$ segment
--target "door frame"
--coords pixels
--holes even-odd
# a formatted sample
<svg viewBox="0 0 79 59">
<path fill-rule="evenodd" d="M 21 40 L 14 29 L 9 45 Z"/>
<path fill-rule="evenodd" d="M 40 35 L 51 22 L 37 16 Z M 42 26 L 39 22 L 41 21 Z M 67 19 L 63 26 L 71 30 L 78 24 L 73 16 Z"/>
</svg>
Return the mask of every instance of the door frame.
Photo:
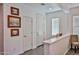
<svg viewBox="0 0 79 59">
<path fill-rule="evenodd" d="M 26 18 L 27 17 L 31 19 L 31 22 L 32 23 L 31 26 L 32 26 L 32 32 L 31 31 L 32 39 L 31 39 L 32 41 L 31 41 L 31 49 L 33 49 L 33 18 L 29 16 L 22 16 Z M 24 27 L 23 27 L 23 51 L 26 52 L 24 51 Z M 24 19 L 24 21 L 26 20 Z M 23 25 L 24 26 L 24 25 Z M 27 51 L 28 51 L 28 50 Z"/>
</svg>

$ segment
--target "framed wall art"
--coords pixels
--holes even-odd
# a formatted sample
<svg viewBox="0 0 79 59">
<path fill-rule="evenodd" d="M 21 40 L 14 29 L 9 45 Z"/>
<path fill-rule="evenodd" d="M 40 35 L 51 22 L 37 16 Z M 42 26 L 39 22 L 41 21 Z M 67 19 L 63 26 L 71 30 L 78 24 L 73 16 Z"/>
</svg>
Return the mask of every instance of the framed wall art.
<svg viewBox="0 0 79 59">
<path fill-rule="evenodd" d="M 11 7 L 11 14 L 14 15 L 19 15 L 19 9 L 15 7 Z"/>
<path fill-rule="evenodd" d="M 19 36 L 19 29 L 11 29 L 11 36 Z"/>
<path fill-rule="evenodd" d="M 8 27 L 10 28 L 15 27 L 19 27 L 17 28 L 21 27 L 21 17 L 14 16 L 8 15 Z"/>
</svg>

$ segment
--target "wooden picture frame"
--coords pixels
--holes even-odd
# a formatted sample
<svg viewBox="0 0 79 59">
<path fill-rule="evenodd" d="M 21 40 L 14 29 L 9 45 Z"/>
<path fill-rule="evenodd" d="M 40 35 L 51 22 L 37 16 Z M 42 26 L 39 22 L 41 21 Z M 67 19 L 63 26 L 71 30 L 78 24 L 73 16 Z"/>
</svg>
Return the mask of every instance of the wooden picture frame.
<svg viewBox="0 0 79 59">
<path fill-rule="evenodd" d="M 11 37 L 14 36 L 19 36 L 19 29 L 11 29 Z"/>
<path fill-rule="evenodd" d="M 15 7 L 11 7 L 11 14 L 14 15 L 19 15 L 19 9 Z"/>
<path fill-rule="evenodd" d="M 8 28 L 12 28 L 16 27 L 19 28 L 21 27 L 21 17 L 14 16 L 8 15 Z"/>
</svg>

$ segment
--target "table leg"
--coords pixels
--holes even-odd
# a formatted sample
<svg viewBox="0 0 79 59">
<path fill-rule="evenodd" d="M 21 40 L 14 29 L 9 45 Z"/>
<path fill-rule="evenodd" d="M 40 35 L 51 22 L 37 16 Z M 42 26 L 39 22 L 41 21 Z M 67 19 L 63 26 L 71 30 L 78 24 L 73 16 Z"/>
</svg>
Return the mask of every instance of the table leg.
<svg viewBox="0 0 79 59">
<path fill-rule="evenodd" d="M 71 45 L 71 50 L 72 48 L 72 43 Z"/>
<path fill-rule="evenodd" d="M 75 54 L 76 52 L 76 45 L 75 47 Z"/>
</svg>

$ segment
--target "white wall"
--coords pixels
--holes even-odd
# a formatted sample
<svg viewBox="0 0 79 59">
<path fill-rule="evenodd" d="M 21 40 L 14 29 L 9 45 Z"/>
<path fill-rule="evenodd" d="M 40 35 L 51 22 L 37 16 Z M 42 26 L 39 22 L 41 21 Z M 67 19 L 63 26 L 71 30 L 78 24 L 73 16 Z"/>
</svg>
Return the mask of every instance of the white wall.
<svg viewBox="0 0 79 59">
<path fill-rule="evenodd" d="M 79 7 L 73 7 L 75 8 L 71 8 L 70 11 L 69 19 L 70 23 L 70 30 L 72 34 L 73 32 L 73 16 L 79 16 Z"/>
<path fill-rule="evenodd" d="M 10 12 L 10 7 L 12 6 L 16 7 L 20 9 L 20 13 L 19 17 L 20 15 L 22 20 L 23 20 L 23 16 L 28 16 L 33 18 L 33 48 L 36 48 L 36 30 L 37 32 L 36 25 L 37 25 L 36 22 L 36 14 L 40 13 L 40 12 L 32 10 L 33 9 L 27 6 L 24 5 L 26 4 L 11 4 L 7 3 L 9 4 L 4 4 L 3 8 L 4 6 L 4 50 L 5 54 L 19 54 L 23 52 L 23 41 L 22 43 L 23 39 L 23 25 L 22 26 L 20 29 L 19 27 L 20 31 L 20 36 L 16 37 L 11 37 L 10 34 L 10 29 L 12 28 L 8 28 L 7 25 L 7 16 L 12 14 Z M 72 20 L 73 16 L 77 16 L 75 15 L 79 16 L 79 12 L 77 11 L 79 11 L 79 7 L 75 7 L 75 8 L 70 9 L 70 12 L 71 13 L 67 14 L 62 11 L 58 11 L 53 13 L 47 13 L 46 16 L 46 20 L 44 20 L 44 27 L 43 25 L 44 29 L 42 30 L 46 31 L 44 33 L 43 39 L 49 39 L 47 38 L 51 37 L 52 32 L 50 31 L 52 31 L 51 27 L 52 29 L 51 25 L 52 23 L 51 22 L 51 18 L 55 17 L 60 18 L 60 32 L 64 33 L 62 34 L 72 33 Z M 43 15 L 45 19 L 45 14 L 43 14 Z M 22 22 L 22 24 L 25 24 L 23 22 Z"/>
<path fill-rule="evenodd" d="M 69 8 L 69 13 L 64 13 L 63 11 L 59 11 L 51 13 L 47 13 L 46 16 L 47 17 L 46 21 L 47 23 L 46 24 L 46 28 L 47 38 L 51 37 L 51 32 L 52 30 L 51 27 L 52 29 L 51 24 L 51 20 L 53 17 L 57 17 L 60 18 L 60 32 L 64 33 L 62 34 L 73 33 L 73 16 L 79 16 L 79 12 L 77 11 L 79 11 L 79 7 L 75 7 L 70 9 Z"/>
<path fill-rule="evenodd" d="M 11 6 L 19 8 L 20 12 L 20 13 L 19 17 L 20 15 L 21 19 L 22 22 L 20 23 L 24 24 L 23 21 L 23 15 L 24 16 L 28 16 L 33 18 L 33 48 L 36 48 L 36 13 L 38 13 L 38 12 L 31 9 L 30 7 L 26 6 L 24 5 L 26 4 L 4 4 L 3 8 L 4 6 L 4 53 L 7 54 L 19 54 L 24 52 L 23 49 L 23 26 L 22 24 L 20 29 L 19 27 L 20 33 L 20 35 L 16 37 L 11 37 L 10 33 L 10 29 L 12 28 L 8 28 L 7 25 L 7 16 L 10 15 L 11 15 L 10 10 L 10 8 Z"/>
<path fill-rule="evenodd" d="M 56 11 L 58 12 L 48 13 L 46 15 L 46 19 L 47 17 L 46 22 L 46 28 L 47 38 L 50 38 L 52 35 L 52 18 L 59 18 L 60 19 L 59 30 L 62 34 L 65 34 L 70 33 L 69 28 L 69 14 L 66 14 L 62 11 Z"/>
</svg>

